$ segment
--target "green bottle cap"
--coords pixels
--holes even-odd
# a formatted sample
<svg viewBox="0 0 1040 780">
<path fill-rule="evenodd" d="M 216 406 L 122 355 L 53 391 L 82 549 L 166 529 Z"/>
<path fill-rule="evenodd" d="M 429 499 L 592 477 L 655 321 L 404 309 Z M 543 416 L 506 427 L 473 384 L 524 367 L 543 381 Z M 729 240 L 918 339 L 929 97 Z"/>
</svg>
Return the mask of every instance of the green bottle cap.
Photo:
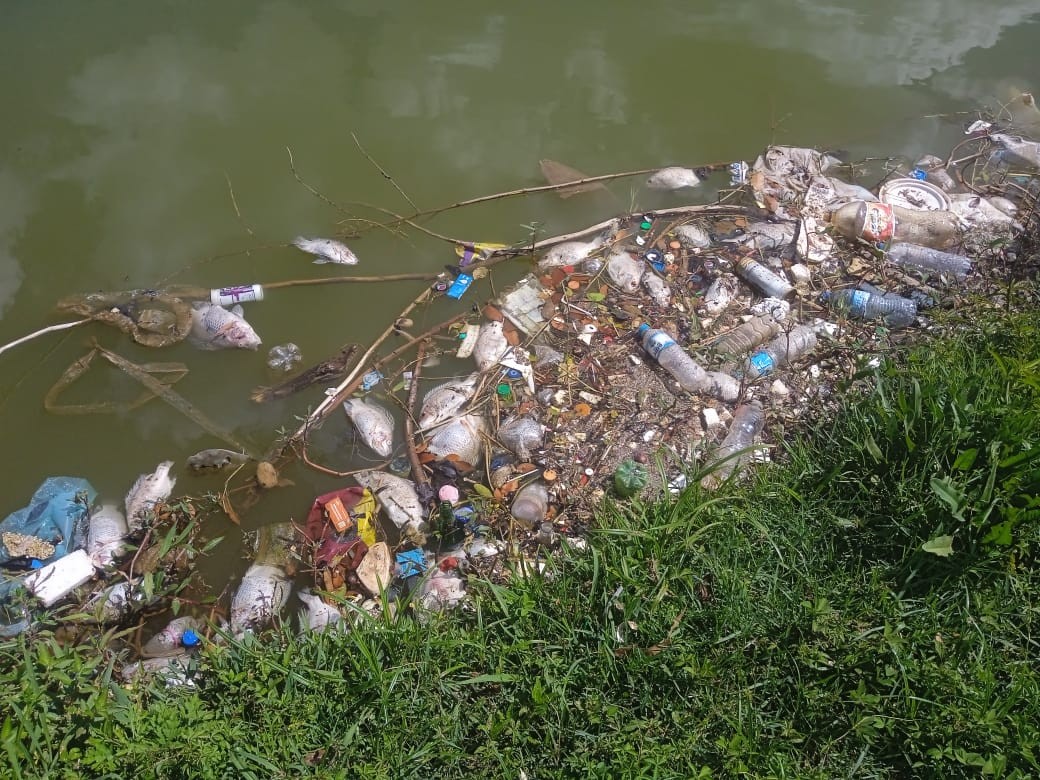
<svg viewBox="0 0 1040 780">
<path fill-rule="evenodd" d="M 497 386 L 496 391 L 498 395 L 503 397 L 507 397 L 511 396 L 511 386 L 507 383 L 502 383 Z"/>
<path fill-rule="evenodd" d="M 649 221 L 644 220 L 644 221 L 640 223 L 640 228 L 644 230 L 648 230 L 652 227 L 652 223 Z"/>
</svg>

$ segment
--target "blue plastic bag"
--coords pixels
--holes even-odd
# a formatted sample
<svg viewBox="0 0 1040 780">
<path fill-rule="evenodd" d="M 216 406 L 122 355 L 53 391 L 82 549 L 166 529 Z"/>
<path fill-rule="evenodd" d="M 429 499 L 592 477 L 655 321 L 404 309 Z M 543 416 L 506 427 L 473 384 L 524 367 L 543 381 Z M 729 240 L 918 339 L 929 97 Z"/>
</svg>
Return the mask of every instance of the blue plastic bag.
<svg viewBox="0 0 1040 780">
<path fill-rule="evenodd" d="M 51 557 L 41 560 L 44 565 L 60 559 L 70 552 L 84 546 L 89 520 L 89 511 L 97 496 L 96 491 L 86 479 L 72 477 L 52 477 L 45 480 L 34 494 L 28 506 L 11 513 L 0 524 L 0 533 L 10 532 L 37 537 L 54 545 L 55 551 Z M 0 540 L 0 565 L 8 562 L 13 557 Z"/>
</svg>

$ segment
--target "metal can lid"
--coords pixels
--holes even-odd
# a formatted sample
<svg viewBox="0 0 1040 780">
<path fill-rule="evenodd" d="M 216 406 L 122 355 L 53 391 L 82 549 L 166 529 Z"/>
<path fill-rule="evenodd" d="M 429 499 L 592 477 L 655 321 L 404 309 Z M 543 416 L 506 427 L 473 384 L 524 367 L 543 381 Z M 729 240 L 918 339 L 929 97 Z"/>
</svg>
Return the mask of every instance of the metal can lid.
<svg viewBox="0 0 1040 780">
<path fill-rule="evenodd" d="M 949 197 L 939 188 L 929 182 L 907 177 L 891 179 L 882 186 L 879 191 L 879 198 L 883 203 L 908 209 L 930 211 L 949 210 L 951 205 Z"/>
</svg>

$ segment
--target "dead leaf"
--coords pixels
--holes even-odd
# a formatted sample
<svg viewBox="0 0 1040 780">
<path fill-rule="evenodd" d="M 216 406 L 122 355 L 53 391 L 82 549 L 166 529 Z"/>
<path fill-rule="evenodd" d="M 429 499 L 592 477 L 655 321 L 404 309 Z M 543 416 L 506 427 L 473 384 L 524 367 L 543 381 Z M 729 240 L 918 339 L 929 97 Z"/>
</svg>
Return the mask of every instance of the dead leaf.
<svg viewBox="0 0 1040 780">
<path fill-rule="evenodd" d="M 225 493 L 220 496 L 219 502 L 221 507 L 230 521 L 237 525 L 241 526 L 241 519 L 233 506 L 228 495 Z"/>
<path fill-rule="evenodd" d="M 584 417 L 590 415 L 592 410 L 590 405 L 585 403 L 577 403 L 573 408 L 574 412 L 579 416 Z"/>
</svg>

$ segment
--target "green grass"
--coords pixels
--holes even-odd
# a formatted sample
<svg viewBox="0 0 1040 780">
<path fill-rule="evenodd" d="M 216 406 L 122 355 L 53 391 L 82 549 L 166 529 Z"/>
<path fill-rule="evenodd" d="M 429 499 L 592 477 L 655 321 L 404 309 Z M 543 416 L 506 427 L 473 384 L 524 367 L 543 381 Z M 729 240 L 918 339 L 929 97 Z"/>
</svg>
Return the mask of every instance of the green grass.
<svg viewBox="0 0 1040 780">
<path fill-rule="evenodd" d="M 0 646 L 0 737 L 8 773 L 16 777 L 519 777 L 792 777 L 1022 777 L 1040 775 L 1040 674 L 1037 670 L 1037 505 L 1040 391 L 1040 330 L 1029 316 L 1006 315 L 946 341 L 928 342 L 850 383 L 846 408 L 788 443 L 775 464 L 712 495 L 691 487 L 677 503 L 606 505 L 587 551 L 556 554 L 547 576 L 519 580 L 508 587 L 473 582 L 472 610 L 424 620 L 370 621 L 351 634 L 296 640 L 284 631 L 270 643 L 211 649 L 202 661 L 197 689 L 125 688 L 110 681 L 110 664 L 92 648 L 62 649 L 46 637 Z"/>
</svg>

